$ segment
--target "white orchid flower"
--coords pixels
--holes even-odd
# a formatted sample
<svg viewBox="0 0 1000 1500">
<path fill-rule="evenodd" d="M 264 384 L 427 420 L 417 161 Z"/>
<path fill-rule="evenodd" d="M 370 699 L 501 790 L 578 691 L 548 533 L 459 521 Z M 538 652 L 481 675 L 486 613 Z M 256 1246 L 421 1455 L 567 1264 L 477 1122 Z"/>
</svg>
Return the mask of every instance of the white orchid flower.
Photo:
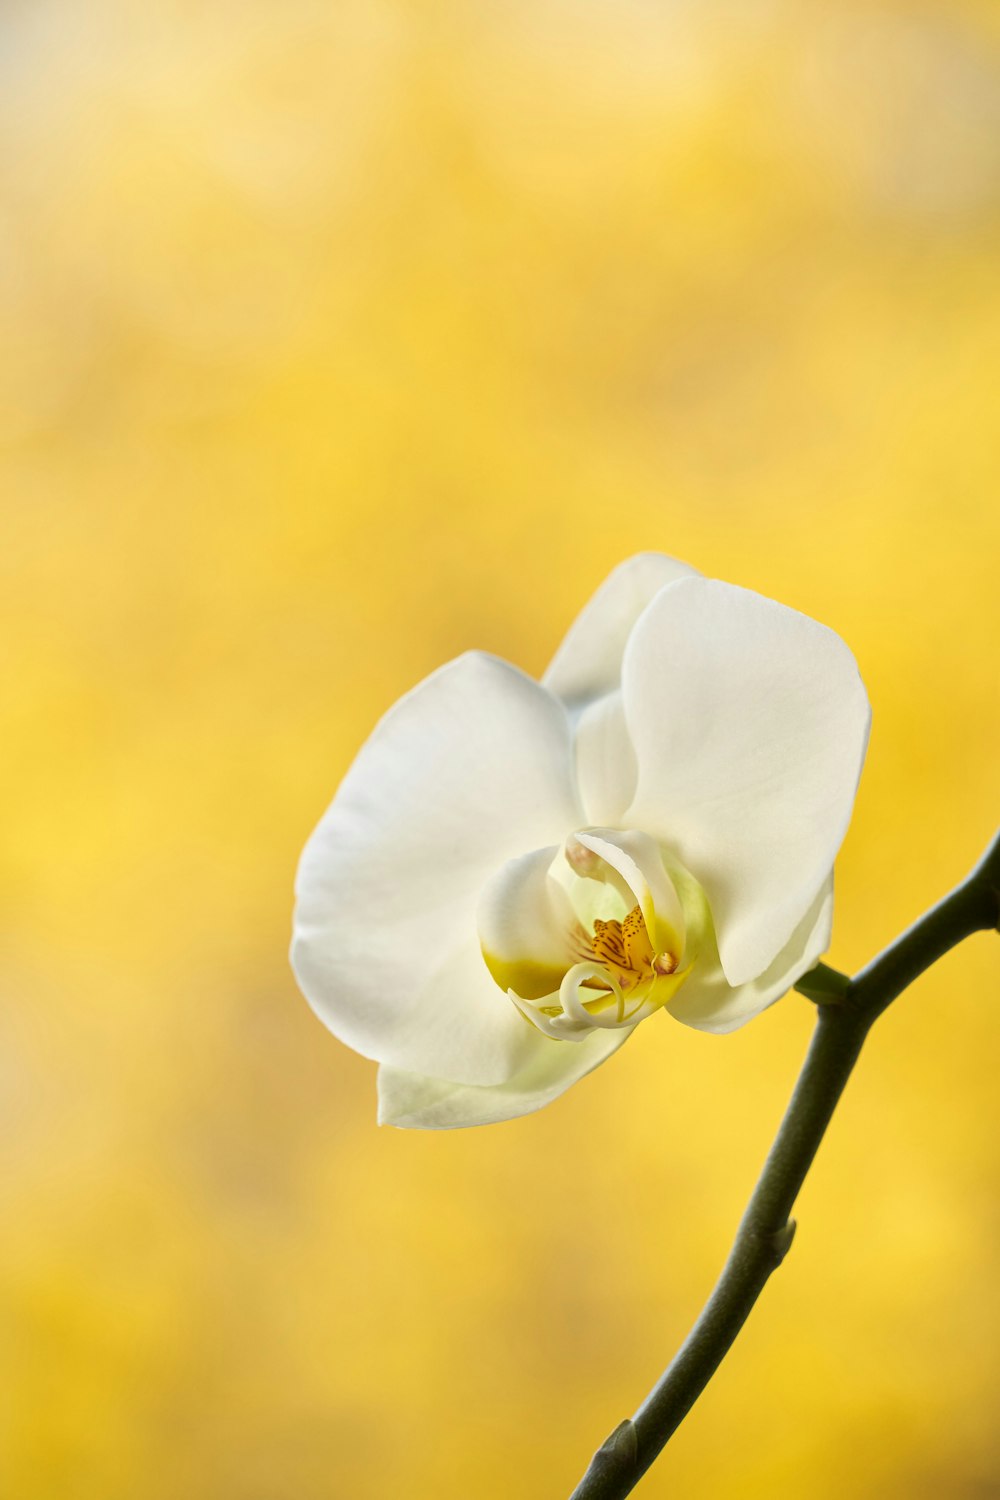
<svg viewBox="0 0 1000 1500">
<path fill-rule="evenodd" d="M 442 667 L 400 700 L 375 727 L 304 851 L 299 869 L 292 960 L 301 988 L 321 1020 L 350 1047 L 379 1062 L 379 1119 L 399 1126 L 443 1128 L 500 1121 L 538 1109 L 601 1063 L 658 1011 L 704 1031 L 725 1032 L 742 1025 L 790 989 L 827 949 L 831 928 L 833 863 L 848 825 L 867 742 L 869 705 L 851 653 L 833 631 L 748 590 L 709 580 L 667 557 L 645 553 L 617 567 L 578 617 L 540 684 L 493 655 L 471 652 Z"/>
</svg>

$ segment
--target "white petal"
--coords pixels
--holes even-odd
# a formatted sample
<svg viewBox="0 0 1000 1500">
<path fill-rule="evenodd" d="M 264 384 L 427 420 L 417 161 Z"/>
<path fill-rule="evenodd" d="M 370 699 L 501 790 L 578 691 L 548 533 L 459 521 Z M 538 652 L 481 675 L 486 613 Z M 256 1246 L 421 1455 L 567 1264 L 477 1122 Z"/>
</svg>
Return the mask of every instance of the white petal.
<svg viewBox="0 0 1000 1500">
<path fill-rule="evenodd" d="M 505 993 L 510 987 L 522 996 L 533 1000 L 557 990 L 567 969 L 576 961 L 568 943 L 576 918 L 565 890 L 550 877 L 549 870 L 560 849 L 555 845 L 509 860 L 487 884 L 480 899 L 477 922 L 480 945 L 491 975 Z"/>
<path fill-rule="evenodd" d="M 790 990 L 800 977 L 815 965 L 829 946 L 833 907 L 833 877 L 827 880 L 812 906 L 786 946 L 763 975 L 748 983 L 734 988 L 728 984 L 716 954 L 704 953 L 668 1008 L 670 1014 L 687 1025 L 708 1032 L 727 1033 L 740 1027 Z"/>
<path fill-rule="evenodd" d="M 443 1129 L 494 1123 L 527 1114 L 543 1107 L 608 1058 L 633 1034 L 631 1029 L 613 1031 L 595 1030 L 577 1043 L 551 1040 L 535 1031 L 520 1017 L 516 1017 L 519 1026 L 534 1040 L 531 1056 L 522 1069 L 505 1083 L 494 1087 L 471 1087 L 420 1076 L 383 1065 L 378 1074 L 379 1122 L 405 1128 Z"/>
<path fill-rule="evenodd" d="M 476 907 L 487 878 L 517 852 L 559 842 L 580 819 L 573 792 L 568 721 L 561 703 L 535 682 L 497 658 L 474 653 L 446 665 L 396 704 L 363 747 L 303 854 L 298 875 L 293 964 L 305 996 L 331 1031 L 364 1055 L 415 1071 L 475 1084 L 500 1082 L 522 1063 L 526 1027 L 486 970 L 477 946 Z"/>
<path fill-rule="evenodd" d="M 571 626 L 543 678 L 543 683 L 574 709 L 619 688 L 623 655 L 627 639 L 637 619 L 661 588 L 679 579 L 697 575 L 685 564 L 657 553 L 643 553 L 630 558 L 616 567 L 592 597 Z"/>
<path fill-rule="evenodd" d="M 579 795 L 587 821 L 592 824 L 618 825 L 635 794 L 637 771 L 636 758 L 627 732 L 621 693 L 616 691 L 594 701 L 582 711 L 577 726 L 575 741 L 575 760 Z"/>
<path fill-rule="evenodd" d="M 638 761 L 638 792 L 625 820 L 666 843 L 704 887 L 712 907 L 722 964 L 730 983 L 741 984 L 761 974 L 788 942 L 830 871 L 848 825 L 867 740 L 870 715 L 867 698 L 850 651 L 833 632 L 802 615 L 746 590 L 692 577 L 663 590 L 643 614 L 630 637 L 623 667 L 624 710 Z"/>
</svg>

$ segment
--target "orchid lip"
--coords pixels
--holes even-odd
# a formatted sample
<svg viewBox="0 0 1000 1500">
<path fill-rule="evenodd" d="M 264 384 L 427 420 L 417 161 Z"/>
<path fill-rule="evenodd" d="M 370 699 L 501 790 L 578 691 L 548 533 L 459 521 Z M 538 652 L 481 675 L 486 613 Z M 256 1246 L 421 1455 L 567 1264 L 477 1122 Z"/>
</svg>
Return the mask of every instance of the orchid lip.
<svg viewBox="0 0 1000 1500">
<path fill-rule="evenodd" d="M 493 922 L 488 905 L 479 929 L 484 957 L 491 974 L 524 1018 L 550 1039 L 579 1041 L 594 1030 L 631 1028 L 668 1004 L 689 974 L 697 956 L 702 913 L 692 909 L 705 902 L 698 884 L 685 874 L 684 900 L 667 868 L 664 852 L 652 839 L 636 830 L 582 829 L 567 838 L 561 848 L 516 860 L 500 875 L 497 905 L 502 921 Z M 518 947 L 517 957 L 499 952 L 504 946 Z M 548 951 L 537 951 L 543 940 Z"/>
</svg>

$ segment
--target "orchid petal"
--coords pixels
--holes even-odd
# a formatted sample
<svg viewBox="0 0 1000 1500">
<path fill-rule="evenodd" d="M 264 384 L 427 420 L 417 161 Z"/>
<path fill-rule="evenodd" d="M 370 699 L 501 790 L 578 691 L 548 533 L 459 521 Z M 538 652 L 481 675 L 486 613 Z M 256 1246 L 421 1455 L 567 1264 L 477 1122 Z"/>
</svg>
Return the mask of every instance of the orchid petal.
<svg viewBox="0 0 1000 1500">
<path fill-rule="evenodd" d="M 704 887 L 712 909 L 722 966 L 730 983 L 740 985 L 767 971 L 816 900 L 847 829 L 867 741 L 870 714 L 866 695 L 850 650 L 833 632 L 796 612 L 741 588 L 691 577 L 660 592 L 641 617 L 630 638 L 622 669 L 625 714 L 638 762 L 637 793 L 625 821 L 667 844 Z"/>
<path fill-rule="evenodd" d="M 569 727 L 564 708 L 553 695 L 504 661 L 472 652 L 443 667 L 404 697 L 380 722 L 352 765 L 333 803 L 306 846 L 299 869 L 292 960 L 301 988 L 323 1022 L 350 1047 L 381 1062 L 469 1084 L 498 1084 L 523 1065 L 527 1029 L 487 971 L 475 942 L 478 894 L 497 867 L 521 851 L 559 842 L 580 819 L 573 789 Z"/>
</svg>

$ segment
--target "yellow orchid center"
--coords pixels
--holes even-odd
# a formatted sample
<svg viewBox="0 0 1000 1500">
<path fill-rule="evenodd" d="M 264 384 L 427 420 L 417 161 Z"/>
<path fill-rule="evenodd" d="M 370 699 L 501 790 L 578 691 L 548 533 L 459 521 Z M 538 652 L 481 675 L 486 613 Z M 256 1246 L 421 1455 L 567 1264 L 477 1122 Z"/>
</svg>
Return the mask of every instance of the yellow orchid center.
<svg viewBox="0 0 1000 1500">
<path fill-rule="evenodd" d="M 696 961 L 709 918 L 702 888 L 652 839 L 635 831 L 590 829 L 571 836 L 553 862 L 527 857 L 506 867 L 495 889 L 498 899 L 480 909 L 482 952 L 493 977 L 529 1023 L 553 1039 L 579 1041 L 595 1029 L 631 1027 L 669 1004 Z M 520 928 L 511 921 L 512 911 L 521 917 Z"/>
<path fill-rule="evenodd" d="M 606 967 L 626 992 L 645 980 L 650 982 L 661 976 L 672 974 L 677 969 L 677 958 L 669 952 L 656 955 L 640 908 L 637 904 L 622 921 L 595 919 L 593 937 L 589 945 L 594 958 Z"/>
</svg>

